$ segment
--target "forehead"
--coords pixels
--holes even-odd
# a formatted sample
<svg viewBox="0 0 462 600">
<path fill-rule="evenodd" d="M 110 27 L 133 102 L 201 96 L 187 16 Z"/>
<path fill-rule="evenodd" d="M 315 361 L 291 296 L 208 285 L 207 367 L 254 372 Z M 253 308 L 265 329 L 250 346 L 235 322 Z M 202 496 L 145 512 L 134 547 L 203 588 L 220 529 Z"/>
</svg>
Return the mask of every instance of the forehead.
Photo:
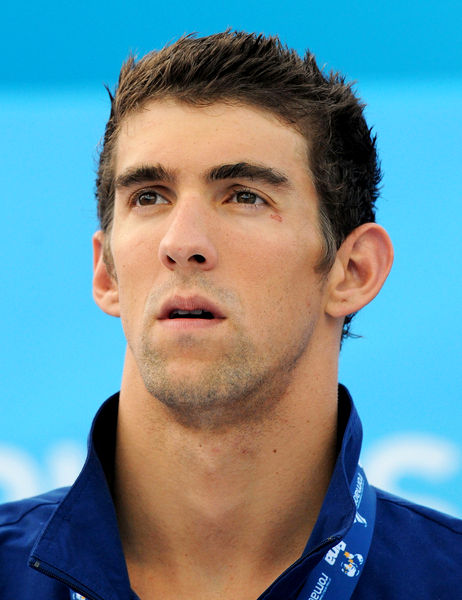
<svg viewBox="0 0 462 600">
<path fill-rule="evenodd" d="M 170 167 L 204 168 L 218 162 L 264 162 L 295 175 L 297 170 L 308 176 L 308 152 L 306 139 L 293 127 L 283 122 L 275 115 L 269 111 L 248 105 L 219 102 L 206 106 L 196 106 L 169 99 L 149 102 L 139 111 L 126 116 L 121 123 L 115 148 L 114 165 L 116 174 L 128 168 L 148 162 L 162 163 Z"/>
</svg>

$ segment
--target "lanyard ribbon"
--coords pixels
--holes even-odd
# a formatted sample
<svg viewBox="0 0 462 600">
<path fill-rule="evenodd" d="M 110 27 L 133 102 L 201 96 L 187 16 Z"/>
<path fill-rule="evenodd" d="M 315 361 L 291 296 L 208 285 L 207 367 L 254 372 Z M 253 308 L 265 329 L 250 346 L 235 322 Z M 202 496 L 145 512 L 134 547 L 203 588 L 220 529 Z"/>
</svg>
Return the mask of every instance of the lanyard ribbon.
<svg viewBox="0 0 462 600">
<path fill-rule="evenodd" d="M 356 514 L 353 524 L 343 539 L 328 551 L 312 571 L 300 593 L 297 600 L 349 600 L 352 595 L 365 564 L 373 536 L 376 508 L 376 496 L 375 491 L 368 483 L 364 471 L 358 463 L 350 488 L 356 508 Z"/>
</svg>

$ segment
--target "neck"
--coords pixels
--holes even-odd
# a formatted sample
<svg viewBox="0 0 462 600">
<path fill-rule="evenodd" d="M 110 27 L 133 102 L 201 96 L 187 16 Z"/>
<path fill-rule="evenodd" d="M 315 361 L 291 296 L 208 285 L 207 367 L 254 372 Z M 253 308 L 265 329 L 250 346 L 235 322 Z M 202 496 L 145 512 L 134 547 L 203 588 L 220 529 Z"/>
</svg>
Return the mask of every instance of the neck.
<svg viewBox="0 0 462 600">
<path fill-rule="evenodd" d="M 147 393 L 142 383 L 130 378 L 130 385 L 122 383 L 118 424 L 114 494 L 123 545 L 132 584 L 144 600 L 155 585 L 159 597 L 168 598 L 183 594 L 195 599 L 193 591 L 197 587 L 197 597 L 205 598 L 204 589 L 210 590 L 210 597 L 225 597 L 226 590 L 236 598 L 248 596 L 236 595 L 231 588 L 234 584 L 241 595 L 243 581 L 250 598 L 255 598 L 286 568 L 300 556 L 316 520 L 328 485 L 335 461 L 337 410 L 337 385 L 329 386 L 291 390 L 264 421 L 214 432 L 187 428 L 175 421 L 165 408 Z"/>
</svg>

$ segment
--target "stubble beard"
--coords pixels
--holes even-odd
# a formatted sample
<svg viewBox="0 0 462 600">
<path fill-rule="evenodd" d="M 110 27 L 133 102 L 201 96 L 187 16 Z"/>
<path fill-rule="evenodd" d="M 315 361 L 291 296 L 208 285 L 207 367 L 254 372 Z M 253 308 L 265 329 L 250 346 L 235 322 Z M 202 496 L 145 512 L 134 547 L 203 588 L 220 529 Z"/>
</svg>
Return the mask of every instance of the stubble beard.
<svg viewBox="0 0 462 600">
<path fill-rule="evenodd" d="M 147 391 L 158 401 L 165 406 L 179 423 L 188 428 L 215 431 L 261 422 L 271 416 L 290 385 L 294 369 L 309 343 L 310 331 L 306 333 L 288 347 L 276 348 L 262 356 L 253 343 L 242 335 L 238 337 L 230 350 L 219 357 L 211 364 L 204 364 L 194 378 L 169 374 L 168 359 L 156 346 L 152 339 L 143 334 L 138 363 L 138 367 Z M 189 338 L 189 344 L 194 345 L 195 341 Z M 183 342 L 188 345 L 188 336 Z"/>
</svg>

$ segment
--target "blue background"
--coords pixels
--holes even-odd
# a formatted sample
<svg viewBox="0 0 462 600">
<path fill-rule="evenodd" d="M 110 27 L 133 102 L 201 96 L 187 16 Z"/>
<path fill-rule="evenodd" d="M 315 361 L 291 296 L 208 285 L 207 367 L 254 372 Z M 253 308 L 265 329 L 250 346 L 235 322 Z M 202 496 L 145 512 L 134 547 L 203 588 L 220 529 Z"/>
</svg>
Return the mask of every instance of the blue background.
<svg viewBox="0 0 462 600">
<path fill-rule="evenodd" d="M 462 74 L 462 6 L 460 2 L 358 2 L 292 2 L 283 6 L 275 2 L 204 2 L 138 3 L 136 7 L 120 2 L 47 2 L 3 7 L 0 41 L 2 60 L 0 77 L 1 185 L 2 224 L 0 242 L 2 285 L 0 308 L 2 327 L 0 418 L 0 501 L 30 494 L 71 481 L 83 460 L 86 434 L 94 412 L 103 399 L 118 389 L 125 345 L 119 322 L 104 315 L 93 304 L 91 293 L 91 235 L 97 226 L 93 199 L 95 162 L 109 107 L 103 83 L 114 86 L 121 63 L 130 50 L 143 54 L 193 30 L 205 35 L 229 27 L 280 35 L 283 41 L 302 52 L 309 46 L 321 64 L 347 74 L 367 103 L 367 118 L 377 133 L 385 180 L 377 218 L 388 229 L 395 244 L 396 257 L 393 271 L 380 296 L 356 318 L 353 330 L 364 337 L 346 342 L 342 350 L 340 380 L 351 388 L 366 427 L 363 460 L 373 482 L 462 516 L 462 368 L 461 204 Z"/>
</svg>

